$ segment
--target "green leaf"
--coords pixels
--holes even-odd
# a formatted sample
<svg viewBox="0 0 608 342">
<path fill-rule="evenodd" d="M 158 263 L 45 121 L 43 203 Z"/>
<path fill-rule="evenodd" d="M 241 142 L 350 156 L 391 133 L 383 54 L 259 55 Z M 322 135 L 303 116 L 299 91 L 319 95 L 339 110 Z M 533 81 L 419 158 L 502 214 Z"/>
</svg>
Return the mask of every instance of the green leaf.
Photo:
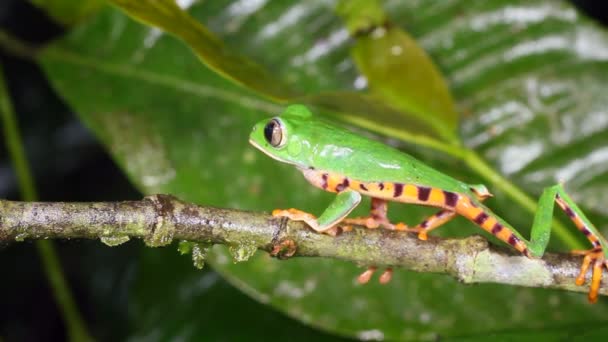
<svg viewBox="0 0 608 342">
<path fill-rule="evenodd" d="M 441 115 L 440 120 L 434 120 L 434 116 L 418 112 L 425 110 L 419 104 L 427 103 L 431 105 L 430 110 L 438 103 L 443 106 L 445 94 L 422 93 L 416 90 L 410 98 L 415 99 L 408 101 L 404 107 L 401 101 L 396 101 L 393 108 L 359 93 L 351 92 L 348 97 L 356 102 L 365 104 L 365 112 L 354 106 L 345 106 L 344 99 L 326 94 L 305 94 L 298 89 L 306 88 L 299 84 L 291 85 L 247 56 L 228 46 L 218 37 L 184 11 L 172 0 L 150 1 L 111 0 L 111 2 L 133 17 L 141 21 L 158 27 L 182 40 L 191 47 L 203 63 L 219 74 L 269 99 L 283 103 L 290 102 L 302 102 L 310 104 L 323 104 L 326 110 L 331 110 L 341 119 L 348 122 L 356 121 L 364 127 L 396 137 L 410 139 L 415 142 L 415 137 L 422 136 L 423 140 L 439 138 L 453 142 L 455 130 L 455 114 L 452 121 L 443 124 L 441 120 L 452 113 Z M 420 73 L 421 77 L 438 76 L 434 67 L 423 51 L 416 47 L 413 40 L 400 39 L 399 44 L 406 43 L 408 48 L 419 52 L 408 55 L 414 57 L 407 64 L 424 63 L 424 70 L 429 72 Z M 392 92 L 405 93 L 417 84 L 404 85 L 400 82 Z M 260 39 L 272 34 L 272 27 L 268 26 L 262 33 Z M 234 5 L 226 11 L 247 11 L 247 9 L 240 9 L 238 5 Z M 344 32 L 337 35 L 340 40 L 347 36 Z M 375 51 L 380 56 L 385 56 L 378 51 L 391 51 L 385 49 Z M 438 82 L 434 82 L 432 90 L 436 90 Z M 399 66 L 398 73 L 404 73 L 403 68 Z M 312 4 L 310 8 L 316 8 L 319 4 Z M 368 119 L 373 117 L 374 125 Z M 380 72 L 374 71 L 370 77 Z M 356 51 L 369 51 L 364 48 Z M 413 106 L 408 103 L 417 104 Z"/>
<path fill-rule="evenodd" d="M 233 81 L 261 94 L 280 101 L 299 95 L 300 94 L 289 85 L 274 76 L 266 69 L 244 56 L 234 52 L 229 48 L 215 35 L 179 7 L 174 0 L 141 0 L 137 1 L 125 0 L 111 0 L 111 2 L 122 9 L 135 18 L 149 24 L 157 26 L 181 39 L 190 46 L 199 57 L 203 63 L 216 72 Z"/>
<path fill-rule="evenodd" d="M 575 325 L 567 328 L 537 329 L 528 329 L 521 331 L 513 331 L 499 332 L 490 334 L 469 336 L 460 338 L 449 339 L 449 341 L 471 342 L 480 341 L 487 341 L 489 340 L 498 342 L 503 341 L 519 341 L 524 342 L 528 341 L 532 342 L 539 341 L 579 341 L 602 340 L 608 335 L 608 328 L 600 326 L 601 324 L 595 324 L 591 322 L 582 330 L 580 325 Z"/>
<path fill-rule="evenodd" d="M 157 340 L 175 340 L 183 337 L 189 340 L 228 340 L 267 341 L 269 332 L 278 340 L 309 341 L 335 341 L 337 337 L 308 329 L 301 323 L 291 320 L 278 312 L 268 310 L 261 304 L 256 302 L 222 280 L 218 274 L 209 270 L 192 272 L 192 266 L 187 257 L 181 257 L 172 249 L 145 251 L 146 258 L 138 265 L 141 271 L 132 291 L 133 300 L 130 315 L 136 322 L 138 327 L 133 333 L 134 339 L 149 339 L 153 336 Z M 177 290 L 179 292 L 167 296 L 163 289 Z M 158 280 L 157 286 L 150 286 L 149 279 Z"/>
<path fill-rule="evenodd" d="M 567 4 L 553 1 L 498 1 L 474 3 L 458 0 L 430 4 L 426 2 L 391 2 L 385 6 L 395 23 L 407 23 L 408 29 L 445 72 L 465 117 L 462 123 L 462 138 L 502 172 L 534 195 L 560 178 L 567 180 L 567 188 L 602 230 L 608 217 L 605 201 L 608 192 L 606 146 L 608 67 L 608 36 Z M 191 51 L 171 37 L 135 23 L 116 11 L 106 10 L 41 56 L 44 67 L 57 90 L 101 139 L 116 160 L 143 192 L 169 192 L 183 199 L 204 204 L 258 210 L 291 207 L 319 213 L 333 196 L 309 186 L 297 171 L 268 158 L 247 145 L 247 136 L 254 122 L 279 112 L 281 107 L 263 100 L 203 67 Z M 588 305 L 585 295 L 498 285 L 465 286 L 446 276 L 396 270 L 392 284 L 357 286 L 354 280 L 362 268 L 339 260 L 309 259 L 275 260 L 260 252 L 247 262 L 235 264 L 225 248 L 214 247 L 209 259 L 214 268 L 245 293 L 305 323 L 335 333 L 361 338 L 412 339 L 482 335 L 499 332 L 570 327 L 595 322 L 604 325 L 608 307 L 603 297 L 598 305 Z M 297 3 L 271 2 L 255 8 L 237 8 L 234 2 L 201 2 L 187 9 L 192 16 L 209 27 L 224 44 L 265 65 L 272 65 L 274 74 L 300 88 L 329 93 L 350 88 L 361 75 L 354 69 L 347 41 L 331 38 L 344 27 L 328 8 L 316 2 Z M 527 227 L 533 220 L 498 191 L 488 205 L 517 227 Z M 410 148 L 411 152 L 436 168 L 471 183 L 479 180 L 461 164 Z M 167 300 L 181 301 L 179 288 L 193 286 L 199 271 L 192 267 L 174 275 L 173 281 L 162 289 Z M 396 205 L 391 206 L 391 218 L 414 224 L 433 211 L 410 206 Z M 448 236 L 469 235 L 480 231 L 462 219 L 440 231 Z M 152 265 L 172 266 L 174 261 L 154 257 L 154 250 L 141 256 Z M 139 275 L 141 284 L 155 284 L 161 276 L 153 272 Z M 153 296 L 132 299 L 136 307 L 152 305 Z M 156 328 L 163 332 L 172 328 L 161 323 Z M 365 213 L 366 202 L 355 215 Z"/>
<path fill-rule="evenodd" d="M 427 125 L 442 139 L 458 145 L 456 134 L 458 118 L 450 92 L 442 75 L 428 55 L 409 34 L 391 22 L 386 16 L 379 14 L 382 10 L 376 1 L 357 1 L 342 1 L 338 10 L 343 16 L 356 40 L 351 50 L 353 59 L 359 71 L 365 78 L 371 91 L 388 104 L 404 111 Z"/>
<path fill-rule="evenodd" d="M 66 26 L 71 26 L 80 22 L 97 12 L 104 5 L 104 0 L 83 0 L 79 1 L 67 0 L 28 0 L 36 6 L 45 11 L 49 16 L 53 18 L 58 22 Z"/>
<path fill-rule="evenodd" d="M 335 91 L 333 92 L 324 92 L 307 97 L 301 98 L 299 102 L 316 106 L 316 113 L 332 116 L 339 120 L 376 132 L 380 132 L 384 135 L 423 146 L 431 147 L 450 154 L 457 154 L 453 148 L 437 140 L 434 136 L 439 137 L 438 133 L 433 127 L 423 120 L 409 112 L 399 111 L 375 96 L 349 91 Z"/>
</svg>

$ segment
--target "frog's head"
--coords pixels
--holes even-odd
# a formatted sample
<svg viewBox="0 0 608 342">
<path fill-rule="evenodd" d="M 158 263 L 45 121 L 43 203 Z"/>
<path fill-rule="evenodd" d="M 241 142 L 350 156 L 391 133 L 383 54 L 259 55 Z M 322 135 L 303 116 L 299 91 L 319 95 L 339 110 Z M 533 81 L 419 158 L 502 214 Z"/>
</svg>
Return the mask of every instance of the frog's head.
<svg viewBox="0 0 608 342">
<path fill-rule="evenodd" d="M 274 159 L 303 168 L 308 167 L 308 155 L 310 152 L 310 133 L 314 128 L 314 120 L 311 120 L 312 114 L 304 105 L 291 105 L 278 117 L 269 118 L 259 122 L 254 126 L 250 135 L 249 142 L 255 147 Z"/>
</svg>

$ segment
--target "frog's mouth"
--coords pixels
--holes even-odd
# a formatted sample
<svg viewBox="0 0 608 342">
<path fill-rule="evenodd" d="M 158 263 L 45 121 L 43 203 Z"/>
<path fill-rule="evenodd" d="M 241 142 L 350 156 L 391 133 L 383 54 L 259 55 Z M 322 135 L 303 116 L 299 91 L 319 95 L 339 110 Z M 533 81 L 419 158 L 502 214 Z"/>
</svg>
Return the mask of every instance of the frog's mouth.
<svg viewBox="0 0 608 342">
<path fill-rule="evenodd" d="M 258 143 L 251 139 L 249 139 L 249 143 L 262 152 L 273 159 L 287 164 L 296 165 L 294 162 L 286 160 L 287 159 L 280 158 L 277 156 L 270 153 L 260 145 Z"/>
</svg>

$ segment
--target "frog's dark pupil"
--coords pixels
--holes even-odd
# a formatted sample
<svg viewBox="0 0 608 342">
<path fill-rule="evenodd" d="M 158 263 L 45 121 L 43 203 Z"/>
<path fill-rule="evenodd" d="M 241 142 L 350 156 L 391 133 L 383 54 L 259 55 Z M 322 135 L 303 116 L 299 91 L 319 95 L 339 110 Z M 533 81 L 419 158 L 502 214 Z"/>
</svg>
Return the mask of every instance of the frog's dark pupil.
<svg viewBox="0 0 608 342">
<path fill-rule="evenodd" d="M 273 134 L 275 127 L 278 124 L 273 120 L 272 120 L 265 126 L 264 130 L 264 134 L 266 141 L 272 144 L 273 141 L 272 140 Z"/>
</svg>

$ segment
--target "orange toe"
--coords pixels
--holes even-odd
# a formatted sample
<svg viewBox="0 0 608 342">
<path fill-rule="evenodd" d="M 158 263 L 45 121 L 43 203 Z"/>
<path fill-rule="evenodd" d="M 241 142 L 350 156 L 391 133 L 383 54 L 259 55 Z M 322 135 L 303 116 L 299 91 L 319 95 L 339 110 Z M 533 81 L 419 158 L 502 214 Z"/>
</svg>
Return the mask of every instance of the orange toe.
<svg viewBox="0 0 608 342">
<path fill-rule="evenodd" d="M 573 251 L 572 253 L 576 255 L 584 255 L 579 274 L 576 279 L 575 283 L 579 286 L 584 285 L 587 272 L 592 264 L 592 274 L 588 298 L 589 302 L 593 303 L 597 302 L 603 274 L 604 268 L 607 268 L 608 262 L 601 248 L 596 248 L 585 251 Z"/>
<path fill-rule="evenodd" d="M 393 271 L 392 268 L 387 268 L 382 274 L 379 279 L 380 284 L 386 284 L 390 282 L 392 278 Z"/>
<path fill-rule="evenodd" d="M 376 270 L 378 268 L 371 266 L 373 267 L 370 267 L 360 275 L 359 275 L 357 279 L 360 284 L 364 284 L 368 283 L 371 278 L 373 274 Z"/>
<path fill-rule="evenodd" d="M 593 269 L 591 284 L 589 293 L 588 298 L 591 303 L 596 303 L 598 298 L 599 289 L 600 287 L 603 270 L 604 262 L 597 259 L 594 264 Z"/>
</svg>

